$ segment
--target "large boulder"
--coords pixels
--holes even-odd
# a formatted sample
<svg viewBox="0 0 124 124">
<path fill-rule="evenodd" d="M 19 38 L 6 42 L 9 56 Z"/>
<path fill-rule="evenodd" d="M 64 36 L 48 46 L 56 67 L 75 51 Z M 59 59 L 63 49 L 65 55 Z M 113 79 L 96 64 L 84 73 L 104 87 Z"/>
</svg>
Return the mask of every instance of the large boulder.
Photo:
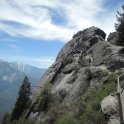
<svg viewBox="0 0 124 124">
<path fill-rule="evenodd" d="M 118 113 L 119 106 L 118 105 L 118 101 L 116 97 L 110 95 L 106 97 L 101 101 L 101 108 L 103 113 L 108 115 L 112 115 L 116 113 Z"/>
<path fill-rule="evenodd" d="M 77 60 L 81 51 L 84 52 L 85 52 L 92 46 L 96 43 L 102 41 L 104 41 L 106 36 L 105 32 L 100 29 L 96 27 L 91 27 L 89 28 L 79 32 L 73 36 L 72 40 L 71 40 L 66 44 L 65 45 L 61 50 L 58 55 L 55 62 L 47 71 L 43 77 L 41 81 L 42 83 L 42 84 L 46 82 L 55 83 L 56 78 L 58 74 L 64 67 L 64 66 L 68 64 L 68 63 L 71 59 L 71 58 L 75 61 Z"/>
<path fill-rule="evenodd" d="M 77 32 L 73 37 L 74 38 L 79 36 L 83 34 L 84 35 L 87 35 L 87 37 L 90 37 L 94 35 L 97 35 L 104 39 L 105 39 L 106 35 L 104 31 L 98 28 L 93 26 L 93 27 L 88 28 L 82 31 Z M 84 33 L 85 31 L 85 34 Z"/>
<path fill-rule="evenodd" d="M 118 113 L 119 113 L 119 109 L 118 100 L 116 96 L 112 96 L 110 95 L 106 97 L 101 101 L 101 106 L 102 112 L 106 115 L 108 115 L 109 119 L 107 124 L 120 124 L 120 121 Z"/>
<path fill-rule="evenodd" d="M 85 51 L 91 47 L 91 46 L 100 41 L 104 41 L 106 36 L 105 32 L 102 30 L 96 27 L 92 27 L 88 28 L 82 31 L 77 32 L 73 37 L 72 40 L 69 41 L 62 49 L 59 53 L 57 57 L 57 61 L 63 59 L 63 57 L 64 57 L 68 54 L 74 52 L 78 52 L 82 50 L 83 51 Z"/>
</svg>

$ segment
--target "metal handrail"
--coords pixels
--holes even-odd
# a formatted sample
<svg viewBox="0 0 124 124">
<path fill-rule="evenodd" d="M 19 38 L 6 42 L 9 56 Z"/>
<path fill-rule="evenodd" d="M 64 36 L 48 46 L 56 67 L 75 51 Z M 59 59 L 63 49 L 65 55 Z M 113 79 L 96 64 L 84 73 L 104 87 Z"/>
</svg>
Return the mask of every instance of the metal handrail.
<svg viewBox="0 0 124 124">
<path fill-rule="evenodd" d="M 117 92 L 121 92 L 120 81 L 119 82 L 120 76 L 121 78 L 124 74 L 123 72 L 122 74 L 117 77 Z"/>
<path fill-rule="evenodd" d="M 122 105 L 121 93 L 120 80 L 119 81 L 120 77 L 122 77 L 124 74 L 123 72 L 122 74 L 117 77 L 117 92 L 118 98 L 119 108 L 120 120 L 120 124 L 124 124 L 123 113 L 124 115 Z"/>
</svg>

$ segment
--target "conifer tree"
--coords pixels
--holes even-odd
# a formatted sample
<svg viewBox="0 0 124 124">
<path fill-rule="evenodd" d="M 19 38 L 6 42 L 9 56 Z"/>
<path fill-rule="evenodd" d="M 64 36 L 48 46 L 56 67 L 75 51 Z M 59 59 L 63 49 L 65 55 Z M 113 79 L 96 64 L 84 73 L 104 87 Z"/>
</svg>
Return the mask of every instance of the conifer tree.
<svg viewBox="0 0 124 124">
<path fill-rule="evenodd" d="M 117 17 L 117 22 L 119 22 L 115 24 L 115 28 L 116 30 L 119 34 L 119 38 L 117 44 L 117 45 L 122 46 L 124 46 L 124 12 L 123 12 L 118 12 Z M 122 7 L 123 11 L 124 11 L 124 5 L 122 5 Z"/>
<path fill-rule="evenodd" d="M 19 91 L 18 94 L 19 95 L 15 104 L 15 106 L 11 115 L 11 121 L 16 120 L 20 119 L 19 118 L 22 114 L 29 106 L 31 101 L 30 97 L 31 91 L 30 83 L 27 77 L 26 75 L 23 81 Z"/>
</svg>

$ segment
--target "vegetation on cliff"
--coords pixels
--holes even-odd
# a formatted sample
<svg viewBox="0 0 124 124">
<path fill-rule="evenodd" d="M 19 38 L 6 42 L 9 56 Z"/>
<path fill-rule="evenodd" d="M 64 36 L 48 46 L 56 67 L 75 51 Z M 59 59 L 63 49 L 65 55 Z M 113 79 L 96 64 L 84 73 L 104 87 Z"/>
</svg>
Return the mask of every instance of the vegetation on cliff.
<svg viewBox="0 0 124 124">
<path fill-rule="evenodd" d="M 24 119 L 23 116 L 17 121 L 14 122 L 14 124 L 106 124 L 109 115 L 104 115 L 101 110 L 100 104 L 102 99 L 110 94 L 115 92 L 116 90 L 116 78 L 115 74 L 111 74 L 106 81 L 102 84 L 95 85 L 87 90 L 85 94 L 80 96 L 75 99 L 75 101 L 70 101 L 70 103 L 68 105 L 66 102 L 62 102 L 61 99 L 51 92 L 51 85 L 47 83 L 47 84 L 44 85 L 42 91 L 38 97 L 39 101 L 36 107 L 39 112 L 40 114 L 41 112 L 43 116 L 41 120 L 35 118 L 33 119 L 30 118 L 27 120 Z"/>
<path fill-rule="evenodd" d="M 116 31 L 119 32 L 119 38 L 117 44 L 117 45 L 122 46 L 124 46 L 124 5 L 122 5 L 123 12 L 118 12 L 117 19 L 117 23 L 115 25 Z"/>
</svg>

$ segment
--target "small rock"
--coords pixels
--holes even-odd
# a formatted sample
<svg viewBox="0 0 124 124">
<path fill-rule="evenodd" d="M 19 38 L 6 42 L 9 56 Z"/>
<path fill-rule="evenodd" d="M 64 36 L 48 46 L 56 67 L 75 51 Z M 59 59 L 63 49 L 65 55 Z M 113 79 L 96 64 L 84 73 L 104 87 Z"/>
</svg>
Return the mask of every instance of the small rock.
<svg viewBox="0 0 124 124">
<path fill-rule="evenodd" d="M 120 124 L 119 118 L 113 117 L 111 117 L 108 122 L 107 124 Z"/>
</svg>

